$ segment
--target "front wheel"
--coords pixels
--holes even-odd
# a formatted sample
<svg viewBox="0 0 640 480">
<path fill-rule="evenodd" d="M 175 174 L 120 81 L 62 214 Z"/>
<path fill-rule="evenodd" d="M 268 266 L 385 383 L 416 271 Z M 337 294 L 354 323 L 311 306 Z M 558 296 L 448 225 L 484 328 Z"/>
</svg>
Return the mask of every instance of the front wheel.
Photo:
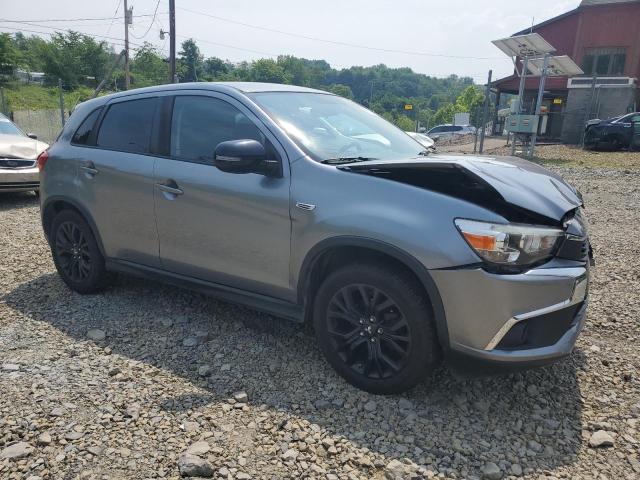
<svg viewBox="0 0 640 480">
<path fill-rule="evenodd" d="M 439 357 L 439 347 L 429 305 L 422 290 L 412 277 L 397 269 L 374 264 L 356 264 L 346 266 L 330 274 L 319 288 L 314 304 L 314 325 L 319 344 L 328 361 L 340 375 L 353 385 L 371 393 L 382 394 L 400 393 L 413 387 L 427 376 L 433 369 Z"/>
</svg>

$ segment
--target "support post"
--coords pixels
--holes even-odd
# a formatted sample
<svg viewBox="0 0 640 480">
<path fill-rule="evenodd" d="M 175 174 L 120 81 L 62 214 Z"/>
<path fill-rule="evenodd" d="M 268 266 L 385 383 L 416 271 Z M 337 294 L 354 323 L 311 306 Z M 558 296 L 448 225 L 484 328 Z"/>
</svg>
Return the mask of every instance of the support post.
<svg viewBox="0 0 640 480">
<path fill-rule="evenodd" d="M 520 79 L 518 98 L 518 102 L 516 114 L 518 115 L 522 113 L 522 107 L 524 94 L 525 90 L 526 74 L 528 66 L 528 57 L 523 57 L 523 64 Z M 511 149 L 511 155 L 515 155 L 516 143 L 516 135 L 514 132 L 513 135 Z"/>
<path fill-rule="evenodd" d="M 545 54 L 543 62 L 543 67 L 540 79 L 538 94 L 535 111 L 536 119 L 536 126 L 531 138 L 531 143 L 529 153 L 529 157 L 533 158 L 534 154 L 535 146 L 537 138 L 537 132 L 540 125 L 541 109 L 545 86 L 548 67 L 549 65 L 550 54 Z"/>
<path fill-rule="evenodd" d="M 65 111 L 64 113 L 65 108 L 64 104 L 63 87 L 62 81 L 59 77 L 58 81 L 59 99 L 59 103 L 61 118 L 61 126 L 64 127 L 65 123 Z"/>
<path fill-rule="evenodd" d="M 488 77 L 485 94 L 482 117 L 480 137 L 479 152 L 481 154 L 483 153 L 485 134 L 486 124 L 486 120 L 488 116 L 489 105 L 490 97 L 490 92 L 492 76 L 492 70 L 489 70 Z"/>
</svg>

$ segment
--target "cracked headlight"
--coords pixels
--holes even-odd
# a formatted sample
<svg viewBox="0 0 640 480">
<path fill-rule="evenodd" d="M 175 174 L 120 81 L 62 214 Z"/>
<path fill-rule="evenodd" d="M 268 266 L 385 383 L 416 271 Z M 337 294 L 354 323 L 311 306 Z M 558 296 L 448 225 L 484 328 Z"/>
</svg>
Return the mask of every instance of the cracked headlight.
<svg viewBox="0 0 640 480">
<path fill-rule="evenodd" d="M 494 264 L 506 266 L 521 266 L 530 265 L 548 259 L 554 254 L 564 235 L 563 230 L 556 228 L 530 225 L 514 224 L 499 224 L 463 219 L 455 219 L 455 225 L 472 249 L 485 261 Z"/>
</svg>

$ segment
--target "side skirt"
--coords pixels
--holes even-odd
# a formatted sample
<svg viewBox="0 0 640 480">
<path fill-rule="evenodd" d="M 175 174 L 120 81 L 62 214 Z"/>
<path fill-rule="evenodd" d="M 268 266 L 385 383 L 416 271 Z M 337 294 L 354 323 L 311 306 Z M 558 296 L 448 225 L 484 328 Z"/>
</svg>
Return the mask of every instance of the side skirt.
<svg viewBox="0 0 640 480">
<path fill-rule="evenodd" d="M 131 275 L 170 284 L 182 288 L 197 291 L 233 303 L 249 307 L 276 316 L 302 323 L 304 319 L 304 310 L 302 306 L 282 300 L 251 292 L 223 285 L 146 266 L 123 260 L 107 259 L 105 263 L 107 270 Z"/>
</svg>

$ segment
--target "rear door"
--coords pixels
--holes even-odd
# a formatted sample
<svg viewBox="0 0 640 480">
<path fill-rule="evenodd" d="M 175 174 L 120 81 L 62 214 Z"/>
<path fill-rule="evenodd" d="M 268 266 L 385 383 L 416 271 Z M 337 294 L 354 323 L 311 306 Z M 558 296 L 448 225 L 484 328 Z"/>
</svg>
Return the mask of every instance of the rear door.
<svg viewBox="0 0 640 480">
<path fill-rule="evenodd" d="M 154 215 L 154 201 L 153 172 L 155 159 L 151 154 L 151 140 L 159 103 L 156 97 L 117 98 L 106 106 L 100 114 L 98 130 L 90 132 L 86 147 L 78 149 L 78 191 L 82 205 L 87 207 L 99 231 L 107 257 L 126 260 L 150 266 L 159 266 L 158 238 Z"/>
<path fill-rule="evenodd" d="M 289 271 L 290 237 L 291 227 L 289 207 L 289 168 L 284 151 L 266 127 L 241 103 L 225 95 L 212 92 L 176 95 L 173 103 L 167 106 L 166 124 L 170 129 L 167 158 L 158 158 L 155 173 L 156 193 L 156 213 L 160 242 L 160 255 L 163 268 L 172 272 L 279 298 L 288 298 L 291 294 Z M 281 160 L 283 173 L 279 179 L 256 174 L 235 174 L 222 172 L 213 165 L 213 153 L 218 143 L 235 139 L 253 139 L 262 142 L 272 159 Z"/>
</svg>

